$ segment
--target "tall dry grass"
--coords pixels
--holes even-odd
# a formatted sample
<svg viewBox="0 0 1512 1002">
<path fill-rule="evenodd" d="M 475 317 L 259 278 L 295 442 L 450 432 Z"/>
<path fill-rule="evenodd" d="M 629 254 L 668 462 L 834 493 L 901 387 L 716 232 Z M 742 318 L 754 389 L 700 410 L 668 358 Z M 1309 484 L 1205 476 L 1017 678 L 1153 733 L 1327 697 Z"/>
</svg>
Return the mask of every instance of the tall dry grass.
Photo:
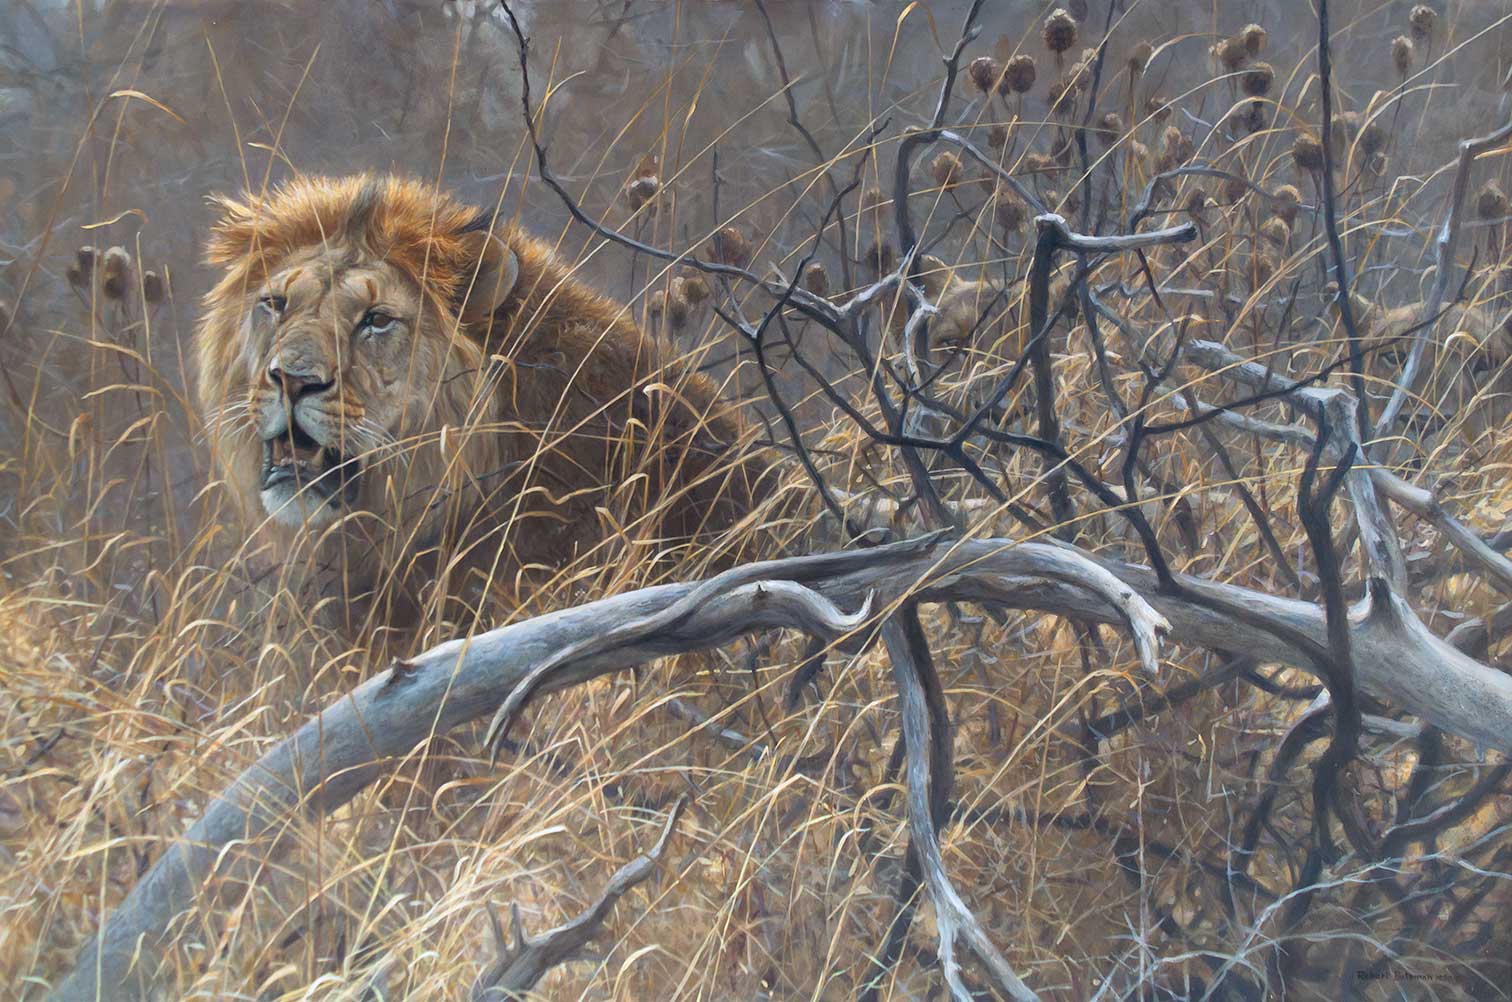
<svg viewBox="0 0 1512 1002">
<path fill-rule="evenodd" d="M 379 666 L 364 645 L 331 628 L 302 562 L 274 556 L 238 518 L 211 473 L 185 376 L 204 192 L 299 170 L 400 166 L 507 208 L 742 397 L 778 451 L 790 447 L 749 358 L 707 304 L 686 301 L 686 273 L 586 238 L 528 178 L 509 36 L 488 10 L 218 8 L 192 13 L 152 3 L 4 11 L 19 37 L 45 37 L 51 66 L 7 55 L 11 102 L 37 144 L 12 155 L 28 176 L 0 187 L 4 231 L 0 535 L 0 998 L 39 999 L 167 843 L 260 753 Z M 896 696 L 881 654 L 831 655 L 814 685 L 788 701 L 805 649 L 796 637 L 769 637 L 581 687 L 533 704 L 516 748 L 490 766 L 474 731 L 437 736 L 329 819 L 290 822 L 294 848 L 256 873 L 224 873 L 174 928 L 169 998 L 460 998 L 489 956 L 487 909 L 517 904 L 532 931 L 578 911 L 619 864 L 650 844 L 676 797 L 693 800 L 660 873 L 621 902 L 593 953 L 542 982 L 549 998 L 854 998 L 873 974 L 907 843 L 896 761 Z M 1215 671 L 1215 654 L 1173 646 L 1158 680 L 1143 679 L 1124 639 L 1049 616 L 937 607 L 926 619 L 957 726 L 957 820 L 945 833 L 951 875 L 1018 969 L 1046 998 L 1185 997 L 1221 957 L 1262 964 L 1274 900 L 1291 888 L 1309 833 L 1308 748 L 1283 778 L 1269 780 L 1281 737 L 1313 696 L 1299 671 L 1224 682 L 1122 729 L 1088 756 L 1087 722 Z M 899 131 L 928 117 L 960 6 L 774 11 L 801 118 L 824 147 L 818 163 L 791 125 L 765 27 L 757 15 L 671 6 L 530 12 L 537 76 L 559 87 L 542 122 L 563 174 L 591 212 L 658 247 L 702 249 L 727 225 L 749 242 L 755 269 L 795 267 L 830 197 L 818 168 L 862 182 L 820 251 L 834 293 L 871 281 L 892 237 L 891 172 Z M 1114 16 L 1090 155 L 1095 218 L 1117 229 L 1156 172 L 1194 158 L 1317 206 L 1315 180 L 1292 151 L 1318 118 L 1309 27 L 1267 7 L 1268 47 L 1231 72 L 1207 52 L 1252 18 L 1236 5 L 1135 3 Z M 1403 4 L 1361 4 L 1337 19 L 1345 109 L 1360 116 L 1341 152 L 1341 226 L 1375 313 L 1422 300 L 1454 141 L 1497 110 L 1507 16 L 1451 4 L 1398 77 L 1390 40 L 1411 31 Z M 1098 273 L 1107 304 L 1162 352 L 1182 329 L 1301 377 L 1341 355 L 1342 331 L 1324 296 L 1327 249 L 1314 212 L 1283 220 L 1261 196 L 1198 174 L 1158 190 L 1159 219 L 1196 221 L 1200 240 L 1148 256 L 1160 303 L 1133 259 Z M 1506 870 L 1506 788 L 1400 865 L 1420 908 L 1403 910 L 1362 890 L 1363 867 L 1343 869 L 1307 918 L 1308 966 L 1325 972 L 1297 997 L 1341 997 L 1339 975 L 1393 947 L 1425 997 L 1504 998 L 1506 885 L 1445 881 L 1458 866 Z M 1317 598 L 1295 500 L 1303 452 L 1224 430 L 1229 469 L 1195 429 L 1150 442 L 1141 498 L 1177 571 Z M 1505 204 L 1482 186 L 1506 174 L 1500 153 L 1475 174 L 1488 208 L 1466 233 L 1458 342 L 1434 356 L 1425 411 L 1392 452 L 1396 465 L 1488 532 L 1507 520 Z M 1010 368 L 1026 340 L 1023 287 L 1034 230 L 1004 191 L 932 152 L 914 173 L 912 202 L 944 314 L 929 363 L 950 362 L 934 393 L 964 409 Z M 1073 77 L 1107 10 L 1098 3 L 1067 53 L 1046 52 L 1039 7 L 993 6 L 967 57 L 1033 55 L 1040 79 L 1024 94 L 987 95 L 960 81 L 956 125 L 1076 223 L 1087 191 L 1049 88 Z M 1085 326 L 1072 320 L 1056 336 L 1058 403 L 1074 458 L 1116 483 L 1127 422 L 1106 398 L 1140 399 L 1139 346 L 1109 324 L 1106 386 Z M 777 354 L 777 381 L 826 480 L 849 492 L 909 492 L 902 465 L 821 394 L 790 348 Z M 532 611 L 707 572 L 710 554 L 618 538 L 544 579 Z M 1424 582 L 1413 602 L 1439 633 L 1483 619 L 1489 660 L 1505 659 L 1505 609 L 1484 580 L 1446 573 Z M 812 504 L 751 522 L 727 545 L 755 555 L 837 547 L 843 540 Z M 1357 786 L 1372 822 L 1389 821 L 1425 746 L 1373 741 Z M 926 907 L 907 952 L 882 983 L 881 998 L 925 998 L 941 990 Z M 794 340 L 836 388 L 876 422 L 865 373 L 795 318 Z M 982 449 L 977 456 L 1015 504 L 1048 515 L 1032 452 Z M 1123 522 L 1080 494 L 1079 542 L 1107 556 L 1143 559 Z M 1430 791 L 1447 802 L 1484 775 L 1485 754 L 1445 737 Z M 1230 914 L 1221 869 L 1265 795 L 1276 797 Z M 131 255 L 118 295 L 96 275 L 68 274 L 83 243 Z M 1371 391 L 1390 391 L 1393 325 L 1373 318 Z M 494 606 L 475 623 L 434 620 L 416 645 L 527 614 Z M 941 461 L 935 479 L 949 501 L 981 501 L 981 485 Z M 1398 520 L 1411 556 L 1430 563 L 1444 546 L 1424 524 Z M 1002 504 L 984 504 L 971 531 L 1028 536 Z M 1299 581 L 1263 545 L 1238 488 L 1250 491 Z M 656 198 L 636 208 L 622 190 L 656 156 Z M 899 302 L 886 302 L 870 330 L 896 357 Z M 1229 393 L 1213 376 L 1184 368 L 1177 382 L 1214 403 Z M 1272 69 L 1257 113 L 1244 89 L 1260 59 Z M 1152 422 L 1185 414 L 1165 390 L 1147 408 Z M 891 130 L 867 144 L 867 124 L 890 115 Z M 747 312 L 767 304 L 735 289 Z"/>
</svg>

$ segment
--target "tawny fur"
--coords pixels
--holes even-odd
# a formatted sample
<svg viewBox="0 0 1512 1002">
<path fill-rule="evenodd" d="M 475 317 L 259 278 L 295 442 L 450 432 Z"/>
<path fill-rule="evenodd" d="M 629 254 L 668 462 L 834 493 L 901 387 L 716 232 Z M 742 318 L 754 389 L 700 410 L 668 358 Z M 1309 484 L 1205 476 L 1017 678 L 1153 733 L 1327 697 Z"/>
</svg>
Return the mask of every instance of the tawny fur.
<svg viewBox="0 0 1512 1002">
<path fill-rule="evenodd" d="M 194 341 L 198 396 L 217 468 L 253 524 L 271 521 L 257 506 L 262 441 L 247 417 L 281 389 L 263 378 L 270 346 L 258 342 L 250 317 L 271 275 L 309 281 L 301 261 L 324 276 L 349 265 L 362 270 L 368 285 L 402 284 L 421 305 L 404 400 L 382 400 L 384 376 L 344 359 L 324 410 L 361 442 L 377 414 L 404 413 L 390 429 L 402 448 L 375 451 L 363 476 L 361 509 L 326 534 L 360 555 L 361 574 L 370 581 L 398 580 L 421 551 L 431 554 L 426 575 L 465 552 L 471 565 L 502 581 L 532 566 L 550 574 L 614 535 L 616 544 L 666 552 L 691 536 L 725 527 L 751 505 L 759 462 L 738 458 L 741 426 L 711 380 L 674 363 L 669 349 L 634 323 L 626 308 L 577 281 L 546 245 L 505 222 L 491 228 L 518 259 L 518 280 L 494 312 L 471 316 L 467 296 L 478 272 L 477 231 L 487 216 L 420 181 L 365 175 L 341 178 L 302 177 L 261 197 L 216 198 L 223 216 L 212 232 L 206 257 L 225 272 L 206 298 Z M 299 527 L 272 531 L 293 546 L 302 534 Z"/>
</svg>

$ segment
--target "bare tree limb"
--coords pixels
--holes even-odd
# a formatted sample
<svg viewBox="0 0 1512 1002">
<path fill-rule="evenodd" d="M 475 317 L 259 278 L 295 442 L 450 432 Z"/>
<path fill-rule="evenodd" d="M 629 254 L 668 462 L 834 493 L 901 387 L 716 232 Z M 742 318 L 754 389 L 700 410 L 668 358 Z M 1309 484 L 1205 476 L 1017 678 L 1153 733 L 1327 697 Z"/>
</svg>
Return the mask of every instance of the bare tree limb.
<svg viewBox="0 0 1512 1002">
<path fill-rule="evenodd" d="M 511 906 L 513 941 L 506 941 L 498 916 L 490 909 L 488 914 L 498 957 L 475 981 L 470 994 L 471 1002 L 501 1002 L 519 997 L 530 990 L 553 968 L 572 959 L 599 930 L 620 897 L 652 874 L 665 851 L 688 799 L 685 795 L 678 798 L 665 822 L 660 836 L 653 847 L 618 869 L 592 904 L 569 922 L 538 935 L 530 935 L 524 929 L 517 904 Z"/>
</svg>

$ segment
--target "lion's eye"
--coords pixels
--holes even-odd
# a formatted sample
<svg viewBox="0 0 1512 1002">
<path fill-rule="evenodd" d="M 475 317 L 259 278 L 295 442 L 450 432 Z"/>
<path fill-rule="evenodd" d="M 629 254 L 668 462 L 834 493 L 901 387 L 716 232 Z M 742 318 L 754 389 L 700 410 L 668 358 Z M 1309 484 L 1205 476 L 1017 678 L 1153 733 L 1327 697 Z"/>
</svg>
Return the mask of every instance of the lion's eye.
<svg viewBox="0 0 1512 1002">
<path fill-rule="evenodd" d="M 287 306 L 287 297 L 276 295 L 268 295 L 260 298 L 258 302 L 258 307 L 266 311 L 276 318 L 281 316 Z"/>
<path fill-rule="evenodd" d="M 392 329 L 396 322 L 396 318 L 384 311 L 375 309 L 367 312 L 364 316 L 360 326 L 365 330 L 371 333 L 378 334 L 386 333 Z"/>
</svg>

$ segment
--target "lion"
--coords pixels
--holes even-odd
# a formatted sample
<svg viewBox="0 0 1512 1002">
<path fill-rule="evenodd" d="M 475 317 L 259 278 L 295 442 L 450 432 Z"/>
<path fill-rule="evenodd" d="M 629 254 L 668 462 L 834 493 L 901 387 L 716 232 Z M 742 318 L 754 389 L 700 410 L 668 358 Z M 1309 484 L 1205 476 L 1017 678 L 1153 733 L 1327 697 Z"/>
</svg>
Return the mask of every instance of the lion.
<svg viewBox="0 0 1512 1002">
<path fill-rule="evenodd" d="M 626 308 L 587 287 L 538 239 L 425 183 L 402 176 L 297 177 L 266 194 L 212 198 L 221 215 L 208 240 L 207 261 L 222 273 L 205 299 L 193 341 L 197 396 L 217 473 L 252 524 L 286 549 L 315 539 L 347 596 L 358 578 L 359 618 L 395 620 L 434 609 L 436 583 L 460 566 L 521 596 L 531 575 L 548 577 L 579 558 L 610 566 L 632 548 L 664 560 L 733 526 L 757 501 L 766 466 L 746 448 L 736 409 L 710 378 L 675 363 L 671 348 L 636 325 Z"/>
</svg>

